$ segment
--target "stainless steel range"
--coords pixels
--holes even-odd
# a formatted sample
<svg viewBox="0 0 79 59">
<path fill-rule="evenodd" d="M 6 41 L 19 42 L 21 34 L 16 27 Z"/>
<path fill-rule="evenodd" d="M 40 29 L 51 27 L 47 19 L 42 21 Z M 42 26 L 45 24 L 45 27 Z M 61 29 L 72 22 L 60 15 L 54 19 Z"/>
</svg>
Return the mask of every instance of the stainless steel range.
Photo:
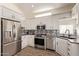
<svg viewBox="0 0 79 59">
<path fill-rule="evenodd" d="M 46 34 L 45 25 L 39 25 L 38 24 L 37 29 L 34 42 L 35 42 L 35 47 L 37 48 L 46 49 Z"/>
</svg>

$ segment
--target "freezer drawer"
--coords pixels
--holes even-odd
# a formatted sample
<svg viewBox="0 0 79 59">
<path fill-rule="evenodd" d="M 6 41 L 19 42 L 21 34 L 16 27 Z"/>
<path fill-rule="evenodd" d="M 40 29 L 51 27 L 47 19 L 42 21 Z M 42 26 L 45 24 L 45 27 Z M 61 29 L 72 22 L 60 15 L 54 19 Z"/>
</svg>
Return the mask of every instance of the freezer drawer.
<svg viewBox="0 0 79 59">
<path fill-rule="evenodd" d="M 5 45 L 3 45 L 3 56 L 9 56 L 14 55 L 17 51 L 17 42 L 11 42 L 13 43 L 9 43 Z"/>
</svg>

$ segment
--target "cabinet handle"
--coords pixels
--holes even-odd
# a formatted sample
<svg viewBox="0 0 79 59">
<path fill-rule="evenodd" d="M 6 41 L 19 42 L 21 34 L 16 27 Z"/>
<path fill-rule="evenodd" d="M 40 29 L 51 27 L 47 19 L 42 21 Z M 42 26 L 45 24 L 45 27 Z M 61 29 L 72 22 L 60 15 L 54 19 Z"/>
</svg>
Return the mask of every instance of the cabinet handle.
<svg viewBox="0 0 79 59">
<path fill-rule="evenodd" d="M 15 18 L 14 14 L 13 16 L 12 14 L 12 18 Z"/>
<path fill-rule="evenodd" d="M 68 50 L 69 51 L 70 51 L 69 47 Z"/>
<path fill-rule="evenodd" d="M 57 44 L 58 46 L 58 41 Z"/>
<path fill-rule="evenodd" d="M 70 45 L 69 43 L 68 45 Z"/>
<path fill-rule="evenodd" d="M 68 53 L 68 56 L 70 56 L 70 53 Z"/>
</svg>

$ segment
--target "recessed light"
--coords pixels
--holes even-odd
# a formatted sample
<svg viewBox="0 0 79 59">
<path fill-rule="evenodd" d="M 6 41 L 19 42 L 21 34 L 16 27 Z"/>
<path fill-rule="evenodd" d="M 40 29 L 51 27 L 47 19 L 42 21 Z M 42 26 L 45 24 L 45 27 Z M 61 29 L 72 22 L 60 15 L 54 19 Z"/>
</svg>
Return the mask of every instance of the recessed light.
<svg viewBox="0 0 79 59">
<path fill-rule="evenodd" d="M 44 13 L 36 15 L 35 16 L 36 18 L 39 17 L 49 16 L 53 14 L 49 12 L 48 13 Z"/>
<path fill-rule="evenodd" d="M 34 5 L 31 6 L 34 7 Z"/>
</svg>

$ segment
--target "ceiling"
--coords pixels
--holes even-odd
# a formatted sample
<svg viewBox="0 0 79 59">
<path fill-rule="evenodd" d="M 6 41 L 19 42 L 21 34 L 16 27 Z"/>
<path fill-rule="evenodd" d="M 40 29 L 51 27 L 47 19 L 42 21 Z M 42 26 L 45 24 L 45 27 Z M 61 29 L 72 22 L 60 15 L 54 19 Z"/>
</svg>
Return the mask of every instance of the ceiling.
<svg viewBox="0 0 79 59">
<path fill-rule="evenodd" d="M 73 3 L 15 3 L 18 8 L 23 12 L 27 19 L 28 18 L 34 18 L 34 15 L 38 13 L 34 13 L 35 10 L 37 10 L 45 8 L 50 8 L 51 6 L 52 10 L 54 10 L 58 8 L 64 7 L 67 6 L 65 7 L 69 6 L 73 6 L 75 4 Z M 47 10 L 46 12 L 48 12 Z"/>
</svg>

